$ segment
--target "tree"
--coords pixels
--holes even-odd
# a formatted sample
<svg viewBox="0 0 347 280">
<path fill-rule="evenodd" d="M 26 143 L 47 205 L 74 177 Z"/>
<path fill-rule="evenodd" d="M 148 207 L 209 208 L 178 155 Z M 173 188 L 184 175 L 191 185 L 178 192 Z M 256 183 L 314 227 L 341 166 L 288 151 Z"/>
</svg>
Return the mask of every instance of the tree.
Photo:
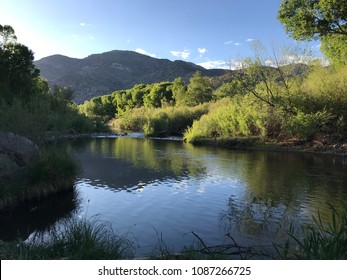
<svg viewBox="0 0 347 280">
<path fill-rule="evenodd" d="M 210 81 L 208 77 L 206 77 L 202 76 L 201 72 L 197 70 L 190 79 L 187 91 L 187 101 L 188 105 L 193 106 L 207 102 L 211 101 L 212 97 L 212 88 L 210 85 Z"/>
<path fill-rule="evenodd" d="M 307 41 L 314 40 L 322 40 L 322 45 L 321 49 L 327 57 L 337 64 L 346 64 L 347 56 L 347 1 L 331 0 L 283 0 L 278 11 L 278 18 L 285 28 L 286 32 L 290 34 L 291 37 L 297 40 L 303 40 Z"/>
<path fill-rule="evenodd" d="M 69 87 L 65 87 L 55 86 L 54 87 L 52 91 L 52 95 L 56 98 L 60 100 L 64 101 L 67 103 L 71 102 L 73 98 L 74 94 L 74 92 L 73 88 Z"/>
<path fill-rule="evenodd" d="M 15 35 L 14 29 L 11 26 L 7 25 L 3 25 L 5 26 L 0 25 L 0 38 L 1 36 L 0 47 L 1 47 L 7 43 L 7 42 L 14 41 L 17 39 Z"/>
<path fill-rule="evenodd" d="M 13 28 L 6 25 L 4 26 L 0 25 L 0 97 L 9 102 L 15 97 L 24 98 L 34 93 L 40 72 L 35 66 L 33 62 L 34 58 L 33 52 L 29 48 L 24 45 L 17 43 Z"/>
<path fill-rule="evenodd" d="M 178 77 L 180 78 L 176 78 L 173 82 L 172 87 L 173 100 L 174 98 L 176 105 L 185 105 L 186 101 L 186 92 L 187 90 L 185 85 L 181 77 Z"/>
</svg>

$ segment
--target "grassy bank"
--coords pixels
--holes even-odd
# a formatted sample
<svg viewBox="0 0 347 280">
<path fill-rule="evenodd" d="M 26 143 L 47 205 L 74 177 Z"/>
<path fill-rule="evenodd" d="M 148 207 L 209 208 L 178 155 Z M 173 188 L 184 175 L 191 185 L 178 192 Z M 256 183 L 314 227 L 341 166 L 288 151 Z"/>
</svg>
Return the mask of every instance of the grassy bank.
<svg viewBox="0 0 347 280">
<path fill-rule="evenodd" d="M 0 210 L 7 207 L 13 207 L 21 203 L 25 203 L 27 201 L 40 199 L 59 192 L 70 190 L 73 188 L 75 177 L 79 171 L 79 168 L 77 164 L 66 152 L 59 149 L 51 148 L 41 151 L 41 156 L 39 160 L 27 166 L 23 167 L 20 171 L 13 175 L 3 176 L 0 179 Z"/>
</svg>

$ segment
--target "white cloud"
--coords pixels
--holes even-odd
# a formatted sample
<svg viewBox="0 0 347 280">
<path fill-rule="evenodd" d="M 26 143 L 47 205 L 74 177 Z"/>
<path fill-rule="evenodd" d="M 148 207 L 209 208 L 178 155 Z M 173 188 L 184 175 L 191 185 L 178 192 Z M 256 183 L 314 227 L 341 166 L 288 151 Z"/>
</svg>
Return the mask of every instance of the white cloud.
<svg viewBox="0 0 347 280">
<path fill-rule="evenodd" d="M 241 67 L 241 63 L 240 61 L 232 60 L 228 61 L 217 60 L 213 61 L 209 61 L 197 64 L 207 69 L 220 69 L 233 70 L 238 69 Z"/>
<path fill-rule="evenodd" d="M 245 41 L 247 42 L 252 42 L 256 40 L 257 39 L 250 38 Z"/>
<path fill-rule="evenodd" d="M 82 21 L 79 25 L 82 27 L 91 26 L 91 24 L 83 22 Z"/>
<path fill-rule="evenodd" d="M 171 55 L 175 56 L 176 57 L 182 58 L 183 59 L 187 59 L 190 55 L 191 53 L 189 49 L 185 49 L 184 51 L 170 51 Z"/>
<path fill-rule="evenodd" d="M 230 40 L 223 43 L 226 45 L 229 45 L 233 43 L 233 42 L 234 41 Z"/>
<path fill-rule="evenodd" d="M 235 46 L 240 46 L 242 44 L 239 42 L 234 43 Z"/>
<path fill-rule="evenodd" d="M 152 57 L 156 57 L 156 55 L 154 54 L 152 54 L 148 52 L 141 48 L 137 48 L 135 51 L 138 53 Z"/>
<path fill-rule="evenodd" d="M 199 48 L 197 49 L 198 51 L 201 55 L 206 53 L 207 51 L 207 49 L 205 48 Z"/>
</svg>

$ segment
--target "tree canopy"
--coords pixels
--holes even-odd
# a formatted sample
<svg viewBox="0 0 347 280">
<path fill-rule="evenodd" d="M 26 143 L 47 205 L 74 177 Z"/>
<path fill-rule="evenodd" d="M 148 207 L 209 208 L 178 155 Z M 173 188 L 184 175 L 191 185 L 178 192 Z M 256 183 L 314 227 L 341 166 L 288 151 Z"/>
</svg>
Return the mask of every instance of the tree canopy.
<svg viewBox="0 0 347 280">
<path fill-rule="evenodd" d="M 33 53 L 27 46 L 17 43 L 15 34 L 13 28 L 7 25 L 0 25 L 0 89 L 1 87 L 0 97 L 10 102 L 15 96 L 22 97 L 30 95 L 34 90 L 38 81 L 39 75 L 40 73 L 33 63 L 34 59 Z"/>
<path fill-rule="evenodd" d="M 347 56 L 347 1 L 333 0 L 283 0 L 278 11 L 278 18 L 284 26 L 287 33 L 293 38 L 297 40 L 322 40 L 322 45 L 321 49 L 327 57 L 337 64 L 345 64 Z"/>
</svg>

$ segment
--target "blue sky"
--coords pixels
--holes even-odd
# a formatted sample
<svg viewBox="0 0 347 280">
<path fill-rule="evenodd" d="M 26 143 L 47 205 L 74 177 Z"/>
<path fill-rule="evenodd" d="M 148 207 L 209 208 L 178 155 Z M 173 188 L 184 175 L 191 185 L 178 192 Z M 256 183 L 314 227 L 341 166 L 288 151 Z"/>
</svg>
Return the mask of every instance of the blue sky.
<svg viewBox="0 0 347 280">
<path fill-rule="evenodd" d="M 72 57 L 82 58 L 94 53 L 100 53 L 112 50 L 132 50 L 158 58 L 164 58 L 172 60 L 180 59 L 202 65 L 207 68 L 215 68 L 230 67 L 243 58 L 253 55 L 251 46 L 255 39 L 260 41 L 270 48 L 286 45 L 295 45 L 295 41 L 289 38 L 276 17 L 281 0 L 82 0 L 0 0 L 0 25 L 11 25 L 15 30 L 19 41 L 29 47 L 34 51 L 36 59 L 55 54 L 60 54 Z M 319 47 L 319 42 L 311 42 L 309 46 L 313 51 L 315 55 L 320 56 Z"/>
</svg>

